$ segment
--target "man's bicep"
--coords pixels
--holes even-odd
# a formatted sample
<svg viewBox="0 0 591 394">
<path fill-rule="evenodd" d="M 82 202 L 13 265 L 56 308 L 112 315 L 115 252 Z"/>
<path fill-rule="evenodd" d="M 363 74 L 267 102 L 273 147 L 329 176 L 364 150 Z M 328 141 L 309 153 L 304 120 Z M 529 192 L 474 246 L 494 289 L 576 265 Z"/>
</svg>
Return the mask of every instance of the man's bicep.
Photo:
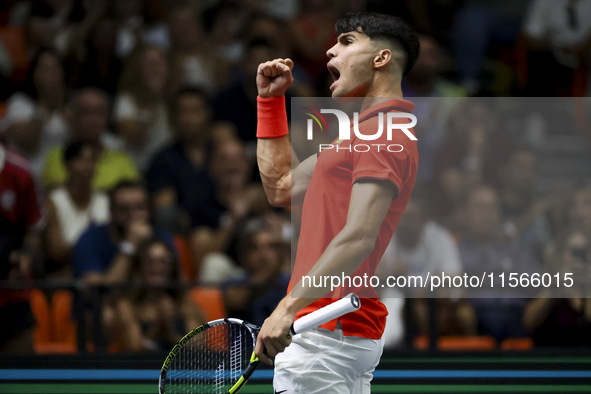
<svg viewBox="0 0 591 394">
<path fill-rule="evenodd" d="M 394 183 L 386 179 L 361 179 L 353 184 L 346 226 L 352 230 L 357 232 L 372 239 L 377 239 L 378 233 L 391 205 L 392 201 L 398 194 L 398 188 Z"/>
<path fill-rule="evenodd" d="M 305 160 L 292 170 L 289 175 L 291 178 L 291 205 L 297 205 L 302 203 L 306 192 L 311 180 L 317 160 L 317 155 L 312 155 Z"/>
</svg>

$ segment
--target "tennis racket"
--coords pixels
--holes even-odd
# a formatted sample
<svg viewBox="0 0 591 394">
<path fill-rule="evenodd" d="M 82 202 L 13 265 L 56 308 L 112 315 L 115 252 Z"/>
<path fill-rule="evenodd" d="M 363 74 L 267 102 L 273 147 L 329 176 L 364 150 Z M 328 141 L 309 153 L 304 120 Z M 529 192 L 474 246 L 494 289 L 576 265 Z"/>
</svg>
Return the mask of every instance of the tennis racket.
<svg viewBox="0 0 591 394">
<path fill-rule="evenodd" d="M 171 350 L 162 367 L 159 382 L 159 394 L 235 394 L 243 387 L 260 363 L 254 352 L 259 327 L 238 319 L 226 318 L 209 322 L 196 328 L 183 337 Z M 346 297 L 299 319 L 292 324 L 290 331 L 292 336 L 312 329 L 360 308 L 360 300 L 354 293 Z"/>
</svg>

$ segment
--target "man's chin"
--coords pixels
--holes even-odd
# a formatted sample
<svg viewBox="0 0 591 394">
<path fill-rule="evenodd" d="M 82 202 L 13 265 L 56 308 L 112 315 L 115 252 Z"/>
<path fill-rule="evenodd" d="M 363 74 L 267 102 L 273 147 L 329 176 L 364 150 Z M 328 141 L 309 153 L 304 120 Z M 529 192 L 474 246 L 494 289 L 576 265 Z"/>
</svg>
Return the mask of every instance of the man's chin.
<svg viewBox="0 0 591 394">
<path fill-rule="evenodd" d="M 335 102 L 339 103 L 344 104 L 350 101 L 352 99 L 347 94 L 337 89 L 335 89 L 332 93 L 332 98 Z"/>
</svg>

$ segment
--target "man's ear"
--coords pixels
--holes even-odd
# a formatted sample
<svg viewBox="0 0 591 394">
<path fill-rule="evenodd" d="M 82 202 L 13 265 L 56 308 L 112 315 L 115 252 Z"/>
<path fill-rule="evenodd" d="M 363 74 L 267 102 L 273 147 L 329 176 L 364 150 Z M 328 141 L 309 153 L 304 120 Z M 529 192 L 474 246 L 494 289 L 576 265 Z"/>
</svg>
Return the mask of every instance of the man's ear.
<svg viewBox="0 0 591 394">
<path fill-rule="evenodd" d="M 374 68 L 381 68 L 387 65 L 392 59 L 392 51 L 389 49 L 383 49 L 378 52 L 374 58 L 373 65 L 374 63 Z"/>
</svg>

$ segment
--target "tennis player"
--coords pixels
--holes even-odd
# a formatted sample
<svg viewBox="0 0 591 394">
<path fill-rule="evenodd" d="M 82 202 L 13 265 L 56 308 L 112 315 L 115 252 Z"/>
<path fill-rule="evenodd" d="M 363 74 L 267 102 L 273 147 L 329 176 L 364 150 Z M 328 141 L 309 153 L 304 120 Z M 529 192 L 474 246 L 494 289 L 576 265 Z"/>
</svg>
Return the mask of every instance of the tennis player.
<svg viewBox="0 0 591 394">
<path fill-rule="evenodd" d="M 275 360 L 274 393 L 295 394 L 359 394 L 370 393 L 370 382 L 383 350 L 382 336 L 388 311 L 372 288 L 341 287 L 328 294 L 316 294 L 302 286 L 302 275 L 322 277 L 329 275 L 373 275 L 380 259 L 389 242 L 414 187 L 418 162 L 417 143 L 398 129 L 388 141 L 386 131 L 375 141 L 363 141 L 354 136 L 350 140 L 338 141 L 339 149 L 326 149 L 298 164 L 292 161 L 284 94 L 293 81 L 291 70 L 295 64 L 289 59 L 276 59 L 259 65 L 256 80 L 258 91 L 257 155 L 260 173 L 269 201 L 276 206 L 288 206 L 303 203 L 302 221 L 297 253 L 288 294 L 262 326 L 256 346 L 256 353 L 260 360 L 271 365 Z M 402 99 L 401 79 L 414 65 L 419 53 L 419 44 L 416 34 L 406 23 L 395 17 L 372 13 L 349 14 L 336 23 L 337 42 L 327 53 L 329 60 L 327 66 L 335 81 L 330 87 L 333 98 L 364 97 L 358 124 L 361 134 L 374 135 L 378 127 L 379 112 L 411 112 L 415 105 Z M 353 290 L 364 297 L 361 309 L 322 326 L 316 330 L 289 338 L 288 333 L 293 321 L 344 296 Z M 381 148 L 359 153 L 349 148 L 357 143 L 383 144 Z M 403 148 L 393 153 L 382 147 L 397 143 Z"/>
</svg>

